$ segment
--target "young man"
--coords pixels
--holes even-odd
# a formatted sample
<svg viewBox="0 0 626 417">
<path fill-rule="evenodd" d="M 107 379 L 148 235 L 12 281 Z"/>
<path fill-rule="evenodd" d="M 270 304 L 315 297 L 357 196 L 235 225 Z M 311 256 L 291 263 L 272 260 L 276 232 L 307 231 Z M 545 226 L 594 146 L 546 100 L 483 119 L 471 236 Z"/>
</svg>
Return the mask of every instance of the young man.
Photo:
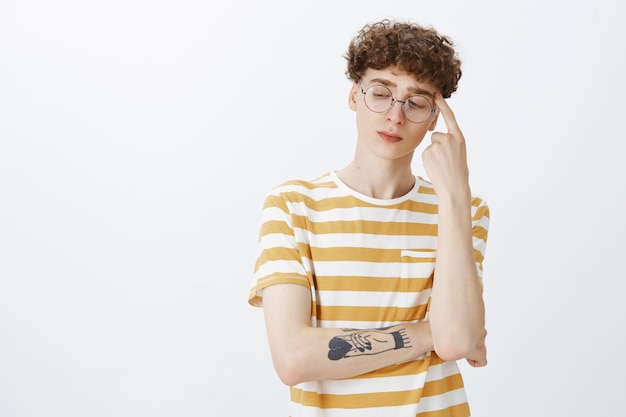
<svg viewBox="0 0 626 417">
<path fill-rule="evenodd" d="M 482 296 L 482 270 L 490 213 L 484 201 L 471 196 L 464 138 L 446 101 L 456 89 L 461 75 L 460 62 L 449 38 L 417 24 L 384 20 L 365 26 L 352 41 L 345 56 L 350 81 L 349 107 L 355 112 L 358 136 L 354 159 L 341 170 L 328 172 L 315 179 L 289 181 L 270 191 L 265 201 L 253 287 L 248 303 L 263 307 L 273 364 L 281 380 L 291 388 L 292 416 L 368 417 L 465 416 L 471 415 L 456 360 L 465 359 L 473 366 L 486 366 L 484 303 Z M 434 132 L 421 157 L 429 182 L 412 174 L 413 155 L 428 131 L 433 131 L 440 116 L 445 122 L 447 132 Z"/>
</svg>

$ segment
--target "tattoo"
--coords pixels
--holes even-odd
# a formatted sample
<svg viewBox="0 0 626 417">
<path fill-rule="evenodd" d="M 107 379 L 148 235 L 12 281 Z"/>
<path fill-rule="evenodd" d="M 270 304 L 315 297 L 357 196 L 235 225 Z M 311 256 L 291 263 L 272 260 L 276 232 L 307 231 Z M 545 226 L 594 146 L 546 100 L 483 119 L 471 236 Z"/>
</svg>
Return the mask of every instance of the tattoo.
<svg viewBox="0 0 626 417">
<path fill-rule="evenodd" d="M 404 328 L 393 332 L 385 332 L 389 327 L 381 329 L 370 330 L 342 329 L 347 332 L 353 332 L 344 336 L 337 336 L 332 338 L 329 343 L 328 359 L 332 360 L 337 360 L 348 357 L 352 357 L 364 355 L 373 355 L 392 350 L 411 347 L 409 338 Z"/>
</svg>

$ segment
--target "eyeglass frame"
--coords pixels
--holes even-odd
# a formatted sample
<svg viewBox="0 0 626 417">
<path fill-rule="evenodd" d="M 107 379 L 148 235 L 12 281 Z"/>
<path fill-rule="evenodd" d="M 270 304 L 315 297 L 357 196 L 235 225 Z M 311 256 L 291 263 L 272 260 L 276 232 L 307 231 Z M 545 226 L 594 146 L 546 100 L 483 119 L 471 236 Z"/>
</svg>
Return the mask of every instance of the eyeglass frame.
<svg viewBox="0 0 626 417">
<path fill-rule="evenodd" d="M 428 102 L 430 109 L 429 113 L 431 114 L 436 112 L 438 109 L 438 107 L 433 105 L 426 95 L 420 94 L 413 94 L 403 101 L 394 98 L 392 93 L 390 89 L 386 86 L 382 84 L 374 84 L 369 86 L 367 90 L 364 90 L 362 84 L 362 79 L 359 79 L 359 87 L 361 92 L 364 96 L 364 102 L 367 108 L 371 111 L 375 113 L 384 113 L 390 110 L 396 102 L 401 103 L 401 109 L 404 116 L 409 122 L 418 124 L 426 122 L 430 117 L 430 115 L 425 119 L 419 122 L 416 122 L 408 118 L 405 113 L 405 106 L 407 102 L 412 97 L 416 96 L 423 97 Z M 383 87 L 389 91 L 391 99 L 391 103 L 387 109 L 380 111 L 376 111 L 370 108 L 365 99 L 367 92 L 372 88 L 378 86 Z"/>
</svg>

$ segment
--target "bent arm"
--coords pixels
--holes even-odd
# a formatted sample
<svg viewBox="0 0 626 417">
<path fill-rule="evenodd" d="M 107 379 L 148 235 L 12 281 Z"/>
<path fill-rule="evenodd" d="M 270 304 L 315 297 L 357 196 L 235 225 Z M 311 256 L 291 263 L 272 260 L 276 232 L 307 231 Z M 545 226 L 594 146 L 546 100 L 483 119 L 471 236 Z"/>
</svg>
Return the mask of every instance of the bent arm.
<svg viewBox="0 0 626 417">
<path fill-rule="evenodd" d="M 475 348 L 484 331 L 485 321 L 485 309 L 481 285 L 477 270 L 472 239 L 471 200 L 468 194 L 464 195 L 454 196 L 440 194 L 438 236 L 438 247 L 429 318 L 431 323 L 435 351 L 443 360 L 455 360 L 467 357 Z"/>
<path fill-rule="evenodd" d="M 294 284 L 278 284 L 263 289 L 263 306 L 270 349 L 274 366 L 279 377 L 284 384 L 292 386 L 305 381 L 325 380 L 345 378 L 363 374 L 381 368 L 415 359 L 424 354 L 433 350 L 430 327 L 427 322 L 396 325 L 385 329 L 356 329 L 316 328 L 311 326 L 311 294 L 309 289 L 303 286 Z"/>
<path fill-rule="evenodd" d="M 443 360 L 456 360 L 467 357 L 474 352 L 484 331 L 485 319 L 485 309 L 482 294 L 482 287 L 478 274 L 473 244 L 472 207 L 465 139 L 456 121 L 454 114 L 440 94 L 435 94 L 435 101 L 444 119 L 448 132 L 434 132 L 431 136 L 432 143 L 425 150 L 423 154 L 424 165 L 429 175 L 438 198 L 438 219 L 437 256 L 433 286 L 431 294 L 430 319 L 435 351 Z"/>
</svg>

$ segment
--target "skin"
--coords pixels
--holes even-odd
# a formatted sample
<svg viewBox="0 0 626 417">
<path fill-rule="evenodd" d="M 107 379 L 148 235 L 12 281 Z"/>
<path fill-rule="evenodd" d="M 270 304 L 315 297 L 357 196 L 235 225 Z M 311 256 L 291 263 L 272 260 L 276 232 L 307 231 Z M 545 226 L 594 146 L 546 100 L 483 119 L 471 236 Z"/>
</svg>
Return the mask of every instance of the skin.
<svg viewBox="0 0 626 417">
<path fill-rule="evenodd" d="M 410 167 L 416 148 L 421 144 L 427 132 L 435 129 L 440 114 L 444 119 L 448 132 L 432 132 L 431 141 L 422 154 L 423 164 L 439 198 L 439 222 L 436 275 L 433 285 L 429 321 L 403 324 L 384 329 L 336 329 L 311 327 L 310 316 L 311 293 L 307 287 L 292 284 L 274 285 L 263 290 L 263 305 L 268 338 L 274 366 L 280 379 L 288 386 L 307 381 L 337 379 L 355 376 L 391 365 L 416 359 L 433 350 L 444 360 L 466 359 L 471 366 L 487 365 L 482 290 L 476 270 L 471 236 L 470 194 L 464 137 L 448 104 L 431 84 L 418 81 L 411 75 L 392 68 L 382 70 L 369 70 L 361 77 L 365 89 L 373 83 L 383 83 L 389 87 L 396 99 L 403 100 L 417 91 L 428 96 L 438 108 L 426 122 L 416 124 L 405 119 L 400 102 L 384 113 L 374 113 L 367 108 L 358 83 L 354 83 L 349 93 L 348 105 L 356 114 L 358 137 L 353 160 L 336 174 L 349 186 L 360 193 L 376 198 L 387 199 L 402 196 L 412 189 L 415 179 Z"/>
</svg>

